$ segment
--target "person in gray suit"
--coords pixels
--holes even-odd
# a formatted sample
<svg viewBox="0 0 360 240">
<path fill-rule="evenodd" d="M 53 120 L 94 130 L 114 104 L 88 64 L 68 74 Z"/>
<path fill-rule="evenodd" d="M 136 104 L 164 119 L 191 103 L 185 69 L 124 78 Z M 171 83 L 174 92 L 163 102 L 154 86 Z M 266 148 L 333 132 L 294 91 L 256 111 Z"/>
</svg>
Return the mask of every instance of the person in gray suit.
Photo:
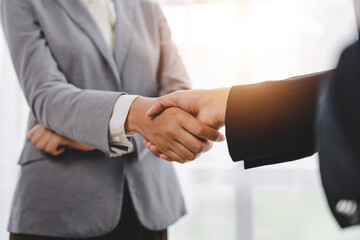
<svg viewBox="0 0 360 240">
<path fill-rule="evenodd" d="M 154 97 L 190 87 L 187 74 L 171 38 L 170 31 L 165 18 L 157 4 L 142 0 L 26 0 L 3 0 L 1 7 L 2 23 L 10 52 L 20 84 L 31 110 L 28 122 L 28 129 L 41 124 L 40 130 L 48 129 L 81 146 L 76 148 L 90 151 L 67 150 L 55 156 L 39 150 L 28 137 L 20 159 L 21 171 L 14 197 L 8 229 L 11 239 L 77 239 L 81 238 L 108 239 L 167 239 L 166 228 L 185 214 L 185 208 L 179 184 L 171 164 L 160 160 L 142 145 L 143 137 L 163 147 L 163 152 L 180 162 L 193 159 L 211 146 L 210 140 L 217 141 L 222 137 L 215 129 L 208 127 L 186 112 L 175 108 L 166 110 L 161 118 L 151 119 L 144 114 L 154 101 Z M 38 147 L 52 139 L 49 135 L 38 142 Z"/>
</svg>

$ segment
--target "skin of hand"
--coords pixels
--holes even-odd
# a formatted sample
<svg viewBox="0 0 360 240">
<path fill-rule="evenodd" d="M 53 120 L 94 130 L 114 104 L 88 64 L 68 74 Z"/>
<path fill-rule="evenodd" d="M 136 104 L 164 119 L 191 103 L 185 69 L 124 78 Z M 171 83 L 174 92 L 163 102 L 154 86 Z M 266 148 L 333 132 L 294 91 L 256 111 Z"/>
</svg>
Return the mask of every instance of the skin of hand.
<svg viewBox="0 0 360 240">
<path fill-rule="evenodd" d="M 189 113 L 207 125 L 217 129 L 222 128 L 225 124 L 225 120 L 226 106 L 230 88 L 219 88 L 221 89 L 205 90 L 196 90 L 180 91 L 158 98 L 146 114 L 150 117 L 156 116 L 162 113 L 166 108 L 173 107 L 178 107 Z M 142 142 L 146 145 L 146 147 L 159 157 L 172 160 L 171 158 L 165 154 L 158 148 L 156 144 L 147 139 Z M 225 140 L 223 136 L 221 140 Z"/>
<path fill-rule="evenodd" d="M 174 161 L 182 163 L 196 159 L 202 152 L 206 152 L 212 147 L 212 143 L 209 141 L 220 141 L 222 134 L 215 129 L 208 126 L 197 119 L 190 114 L 178 108 L 169 108 L 164 110 L 161 115 L 151 118 L 147 117 L 146 114 L 147 110 L 156 102 L 157 99 L 141 97 L 137 97 L 131 105 L 125 125 L 125 130 L 131 132 L 136 132 L 155 144 L 164 155 L 162 158 L 169 161 Z"/>
<path fill-rule="evenodd" d="M 34 145 L 40 150 L 54 156 L 57 156 L 64 152 L 67 149 L 73 149 L 83 151 L 92 151 L 96 149 L 80 142 L 73 140 L 57 134 L 40 124 L 38 124 L 29 131 L 28 136 Z"/>
</svg>

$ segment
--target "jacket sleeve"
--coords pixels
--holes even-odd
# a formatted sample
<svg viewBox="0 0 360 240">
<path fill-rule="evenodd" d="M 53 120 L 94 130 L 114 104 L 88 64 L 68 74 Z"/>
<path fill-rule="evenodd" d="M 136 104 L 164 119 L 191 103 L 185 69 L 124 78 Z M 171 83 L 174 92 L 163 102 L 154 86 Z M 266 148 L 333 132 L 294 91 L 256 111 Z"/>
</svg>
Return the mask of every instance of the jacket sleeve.
<svg viewBox="0 0 360 240">
<path fill-rule="evenodd" d="M 109 153 L 108 134 L 108 126 L 114 104 L 117 99 L 122 93 L 80 89 L 69 83 L 57 64 L 50 50 L 40 24 L 32 7 L 32 1 L 12 0 L 3 0 L 1 7 L 2 24 L 12 59 L 20 84 L 32 113 L 39 122 L 48 128 L 53 130 L 59 134 L 95 147 L 100 150 Z"/>
<path fill-rule="evenodd" d="M 297 77 L 281 81 L 270 81 L 252 85 L 236 86 L 231 89 L 228 100 L 226 114 L 226 132 L 230 154 L 234 161 L 239 161 L 244 160 L 244 164 L 245 168 L 251 168 L 266 165 L 280 163 L 294 160 L 309 156 L 315 153 L 314 134 L 315 112 L 317 103 L 317 93 L 322 80 L 326 74 L 331 74 L 331 71 Z"/>
<path fill-rule="evenodd" d="M 187 90 L 191 88 L 191 84 L 186 70 L 181 58 L 175 45 L 172 40 L 171 31 L 168 25 L 166 18 L 158 5 L 156 5 L 157 12 L 158 16 L 159 25 L 160 47 L 160 62 L 158 71 L 157 76 L 159 88 L 159 94 L 160 96 L 168 94 L 174 91 L 181 90 Z"/>
</svg>

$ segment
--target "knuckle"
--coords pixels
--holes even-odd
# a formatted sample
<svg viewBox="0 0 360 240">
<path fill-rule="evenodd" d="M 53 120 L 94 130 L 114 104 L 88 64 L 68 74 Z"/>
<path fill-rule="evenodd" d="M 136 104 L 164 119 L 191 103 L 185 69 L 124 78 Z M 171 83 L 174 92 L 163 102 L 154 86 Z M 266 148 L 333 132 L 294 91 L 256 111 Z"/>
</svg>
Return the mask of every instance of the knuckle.
<svg viewBox="0 0 360 240">
<path fill-rule="evenodd" d="M 191 153 L 188 159 L 188 160 L 192 161 L 196 159 L 197 158 L 197 154 L 193 153 Z"/>
<path fill-rule="evenodd" d="M 159 147 L 158 148 L 159 152 L 166 154 L 168 153 L 167 149 L 165 149 L 161 146 Z"/>
<path fill-rule="evenodd" d="M 56 138 L 54 140 L 57 146 L 58 144 L 58 146 L 64 144 L 65 144 L 65 140 L 61 137 L 60 136 L 56 136 Z"/>
<path fill-rule="evenodd" d="M 183 160 L 177 158 L 173 160 L 176 162 L 182 164 L 183 162 Z"/>
<path fill-rule="evenodd" d="M 47 149 L 46 151 L 47 153 L 53 156 L 56 156 L 56 152 L 52 150 L 48 151 Z"/>
<path fill-rule="evenodd" d="M 51 155 L 55 156 L 59 156 L 61 152 L 57 152 L 55 151 L 51 153 L 53 154 Z"/>
<path fill-rule="evenodd" d="M 179 158 L 181 157 L 175 156 L 174 156 L 173 160 L 180 163 L 183 162 L 183 159 Z"/>
<path fill-rule="evenodd" d="M 203 136 L 204 132 L 205 134 L 205 129 L 203 125 L 199 124 L 197 127 L 197 134 Z"/>
<path fill-rule="evenodd" d="M 176 129 L 174 125 L 173 124 L 169 124 L 167 128 L 166 129 L 166 133 L 171 136 L 175 136 L 176 132 Z"/>
<path fill-rule="evenodd" d="M 173 107 L 168 109 L 170 113 L 173 120 L 173 121 L 180 122 L 183 120 L 183 115 L 179 109 Z"/>
<path fill-rule="evenodd" d="M 53 150 L 55 150 L 51 148 L 53 147 L 47 146 L 45 148 L 45 152 L 47 152 L 53 154 Z"/>
<path fill-rule="evenodd" d="M 44 151 L 45 150 L 43 145 L 38 143 L 34 145 L 36 146 L 36 148 L 42 151 Z"/>
<path fill-rule="evenodd" d="M 194 145 L 194 152 L 197 154 L 199 154 L 203 152 L 204 146 L 204 145 L 199 143 L 199 144 Z"/>
</svg>

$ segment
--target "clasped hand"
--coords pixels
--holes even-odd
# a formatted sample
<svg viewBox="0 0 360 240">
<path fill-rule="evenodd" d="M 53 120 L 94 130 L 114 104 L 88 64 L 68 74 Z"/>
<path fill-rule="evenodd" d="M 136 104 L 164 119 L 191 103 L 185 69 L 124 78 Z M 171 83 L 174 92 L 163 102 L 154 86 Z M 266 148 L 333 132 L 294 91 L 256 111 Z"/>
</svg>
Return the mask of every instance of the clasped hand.
<svg viewBox="0 0 360 240">
<path fill-rule="evenodd" d="M 136 132 L 143 136 L 146 140 L 156 146 L 158 156 L 169 161 L 175 161 L 180 163 L 184 163 L 196 159 L 200 154 L 209 150 L 212 146 L 212 141 L 222 141 L 224 136 L 214 128 L 209 126 L 195 117 L 189 112 L 177 107 L 172 107 L 169 105 L 163 108 L 156 108 L 157 113 L 162 113 L 155 116 L 146 116 L 146 113 L 152 105 L 157 106 L 158 102 L 161 98 L 157 99 L 138 97 L 132 104 L 130 108 L 125 126 L 125 131 Z"/>
<path fill-rule="evenodd" d="M 228 88 L 221 88 L 223 89 L 205 90 L 198 90 L 180 91 L 172 93 L 163 97 L 158 98 L 152 106 L 147 112 L 148 116 L 154 119 L 163 115 L 167 110 L 165 109 L 176 107 L 181 109 L 187 112 L 212 129 L 220 129 L 225 123 L 225 116 L 227 99 L 230 89 Z M 177 160 L 162 150 L 162 146 L 154 142 L 149 139 L 145 139 L 143 143 L 155 154 L 159 157 L 168 161 L 177 161 Z M 225 140 L 222 134 L 218 140 L 221 141 Z M 205 137 L 202 138 L 206 140 L 214 140 Z M 180 135 L 176 136 L 181 139 Z M 201 136 L 195 134 L 196 136 L 201 137 Z"/>
</svg>

